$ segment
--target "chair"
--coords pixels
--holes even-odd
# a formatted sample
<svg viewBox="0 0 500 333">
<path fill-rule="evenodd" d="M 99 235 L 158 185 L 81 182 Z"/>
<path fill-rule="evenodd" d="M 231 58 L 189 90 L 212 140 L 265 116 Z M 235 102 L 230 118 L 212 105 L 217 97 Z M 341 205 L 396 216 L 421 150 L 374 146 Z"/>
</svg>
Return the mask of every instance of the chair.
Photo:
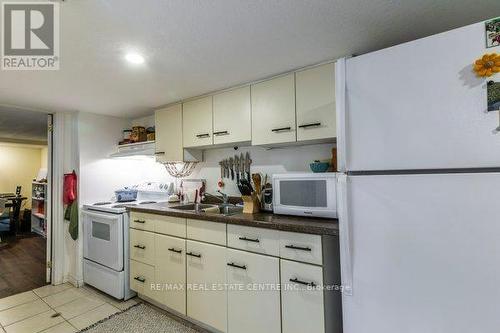
<svg viewBox="0 0 500 333">
<path fill-rule="evenodd" d="M 0 198 L 0 224 L 5 224 L 3 223 L 4 219 L 2 217 L 3 215 L 6 210 L 5 203 L 6 205 L 6 200 L 2 198 Z M 0 244 L 2 241 L 0 236 L 0 238 Z M 10 218 L 9 218 L 8 222 L 9 220 L 9 224 L 10 222 Z M 1 231 L 1 227 L 0 229 Z"/>
</svg>

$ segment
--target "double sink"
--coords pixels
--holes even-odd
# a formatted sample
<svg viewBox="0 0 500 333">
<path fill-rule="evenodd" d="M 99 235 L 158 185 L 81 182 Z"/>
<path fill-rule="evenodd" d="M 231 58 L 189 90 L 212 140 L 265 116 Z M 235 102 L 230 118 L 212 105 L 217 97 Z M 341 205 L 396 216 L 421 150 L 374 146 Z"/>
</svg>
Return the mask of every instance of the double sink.
<svg viewBox="0 0 500 333">
<path fill-rule="evenodd" d="M 237 214 L 242 213 L 243 207 L 236 206 L 231 204 L 223 204 L 219 205 L 213 204 L 209 204 L 194 203 L 190 204 L 182 205 L 170 207 L 171 209 L 191 212 L 198 213 L 203 213 L 221 215 L 228 216 Z"/>
</svg>

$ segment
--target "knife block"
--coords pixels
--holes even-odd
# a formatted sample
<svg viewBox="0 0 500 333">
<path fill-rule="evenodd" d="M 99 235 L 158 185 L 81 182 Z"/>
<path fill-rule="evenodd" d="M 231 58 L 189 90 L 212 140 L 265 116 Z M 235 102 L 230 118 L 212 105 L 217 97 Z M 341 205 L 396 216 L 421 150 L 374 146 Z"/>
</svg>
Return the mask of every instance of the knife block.
<svg viewBox="0 0 500 333">
<path fill-rule="evenodd" d="M 253 192 L 250 196 L 242 196 L 243 202 L 244 203 L 243 212 L 244 213 L 250 214 L 257 213 L 260 211 L 260 203 L 259 196 L 255 193 L 257 192 Z"/>
</svg>

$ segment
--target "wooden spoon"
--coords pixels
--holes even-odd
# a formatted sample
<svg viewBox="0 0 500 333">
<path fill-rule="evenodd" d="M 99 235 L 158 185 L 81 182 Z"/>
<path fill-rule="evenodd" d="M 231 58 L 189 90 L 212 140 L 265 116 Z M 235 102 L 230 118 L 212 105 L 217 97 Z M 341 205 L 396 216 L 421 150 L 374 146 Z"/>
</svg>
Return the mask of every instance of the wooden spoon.
<svg viewBox="0 0 500 333">
<path fill-rule="evenodd" d="M 257 173 L 253 174 L 252 175 L 252 179 L 254 183 L 255 187 L 254 185 L 255 191 L 256 191 L 258 195 L 260 195 L 262 187 L 261 186 L 261 175 Z"/>
</svg>

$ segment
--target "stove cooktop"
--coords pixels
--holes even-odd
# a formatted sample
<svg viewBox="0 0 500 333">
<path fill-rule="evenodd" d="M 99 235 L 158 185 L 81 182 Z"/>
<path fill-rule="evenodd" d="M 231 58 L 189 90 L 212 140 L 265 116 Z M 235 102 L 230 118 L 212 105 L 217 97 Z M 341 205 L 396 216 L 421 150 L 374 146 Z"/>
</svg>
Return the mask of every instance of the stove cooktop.
<svg viewBox="0 0 500 333">
<path fill-rule="evenodd" d="M 106 212 L 117 213 L 122 213 L 126 212 L 127 207 L 135 206 L 147 204 L 151 204 L 160 202 L 161 201 L 149 200 L 136 201 L 120 202 L 110 202 L 112 201 L 99 202 L 89 205 L 83 206 L 88 209 Z"/>
</svg>

